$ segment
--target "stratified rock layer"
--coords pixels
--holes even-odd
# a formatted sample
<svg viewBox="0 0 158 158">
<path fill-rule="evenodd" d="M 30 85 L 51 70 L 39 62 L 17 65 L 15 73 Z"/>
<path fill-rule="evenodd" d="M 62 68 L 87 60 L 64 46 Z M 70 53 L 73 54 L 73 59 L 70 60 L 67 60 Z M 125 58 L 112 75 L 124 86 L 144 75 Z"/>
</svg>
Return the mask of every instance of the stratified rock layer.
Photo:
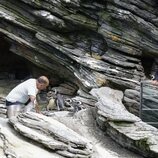
<svg viewBox="0 0 158 158">
<path fill-rule="evenodd" d="M 122 92 L 117 90 L 112 90 L 111 88 L 105 87 L 101 87 L 103 88 L 96 89 L 92 89 L 91 94 L 98 98 L 98 102 L 97 105 L 98 109 L 97 114 L 97 121 L 100 127 L 108 133 L 114 140 L 120 144 L 125 147 L 141 154 L 145 156 L 146 157 L 151 157 L 153 158 L 158 157 L 158 129 L 151 126 L 146 123 L 142 122 L 139 118 L 132 114 L 128 112 L 121 102 L 123 97 L 123 93 Z"/>
<path fill-rule="evenodd" d="M 83 157 L 87 158 L 91 156 L 92 150 L 90 146 L 90 142 L 80 135 L 67 127 L 63 124 L 55 120 L 39 114 L 29 112 L 31 113 L 24 113 L 20 114 L 17 118 L 14 118 L 10 119 L 11 124 L 13 125 L 15 129 L 25 136 L 34 140 L 40 143 L 58 153 L 66 157 L 79 157 L 83 158 Z"/>
</svg>

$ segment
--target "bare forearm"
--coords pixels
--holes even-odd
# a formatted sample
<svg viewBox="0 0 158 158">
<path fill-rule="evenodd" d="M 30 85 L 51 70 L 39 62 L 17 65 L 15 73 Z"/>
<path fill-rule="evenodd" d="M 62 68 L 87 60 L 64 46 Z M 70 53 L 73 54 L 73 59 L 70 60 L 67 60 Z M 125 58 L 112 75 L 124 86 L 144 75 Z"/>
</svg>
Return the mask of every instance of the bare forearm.
<svg viewBox="0 0 158 158">
<path fill-rule="evenodd" d="M 32 96 L 30 96 L 30 98 L 34 108 L 35 108 L 36 112 L 39 113 L 40 112 L 40 108 L 38 103 L 36 99 L 36 97 Z"/>
</svg>

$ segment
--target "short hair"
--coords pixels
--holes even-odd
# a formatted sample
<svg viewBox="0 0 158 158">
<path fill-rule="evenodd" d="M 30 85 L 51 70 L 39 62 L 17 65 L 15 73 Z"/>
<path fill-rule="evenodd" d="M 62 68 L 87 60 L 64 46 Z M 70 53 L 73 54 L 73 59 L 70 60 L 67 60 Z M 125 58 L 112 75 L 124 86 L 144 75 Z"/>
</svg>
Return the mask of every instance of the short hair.
<svg viewBox="0 0 158 158">
<path fill-rule="evenodd" d="M 38 83 L 43 84 L 44 84 L 48 85 L 49 83 L 49 82 L 48 78 L 44 76 L 39 76 L 41 77 L 37 78 Z"/>
</svg>

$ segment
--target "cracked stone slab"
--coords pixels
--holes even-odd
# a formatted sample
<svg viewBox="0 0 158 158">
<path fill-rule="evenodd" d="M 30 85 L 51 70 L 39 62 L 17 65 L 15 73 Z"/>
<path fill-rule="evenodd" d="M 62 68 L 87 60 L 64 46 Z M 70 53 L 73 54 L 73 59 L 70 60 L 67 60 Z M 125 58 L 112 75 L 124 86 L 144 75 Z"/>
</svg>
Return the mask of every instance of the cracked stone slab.
<svg viewBox="0 0 158 158">
<path fill-rule="evenodd" d="M 107 131 L 108 134 L 117 142 L 123 146 L 137 152 L 146 157 L 148 157 L 153 158 L 158 157 L 158 131 L 156 128 L 149 125 L 141 121 L 139 122 L 131 123 L 131 124 L 126 122 L 122 123 L 110 122 L 108 122 Z"/>
<path fill-rule="evenodd" d="M 114 90 L 108 87 L 102 87 L 98 89 L 92 89 L 91 92 L 92 95 L 98 98 L 98 103 L 97 101 L 96 105 L 98 109 L 98 114 L 104 117 L 108 120 L 115 121 L 120 121 L 133 122 L 140 121 L 140 119 L 134 115 L 127 111 L 123 104 L 122 105 L 123 92 L 118 90 Z"/>
<path fill-rule="evenodd" d="M 61 158 L 63 157 L 59 155 L 54 152 L 51 152 L 43 148 L 38 144 L 35 143 L 28 139 L 27 139 L 14 130 L 13 129 L 8 123 L 8 119 L 0 118 L 0 157 L 3 158 L 37 158 L 41 157 L 54 158 Z"/>
<path fill-rule="evenodd" d="M 14 126 L 15 129 L 23 135 L 36 141 L 40 143 L 46 147 L 64 156 L 65 152 L 65 156 L 72 157 L 76 157 L 76 156 L 80 158 L 85 157 L 85 158 L 90 156 L 92 152 L 91 145 L 90 141 L 80 135 L 74 131 L 58 121 L 51 118 L 49 118 L 43 115 L 32 112 L 28 112 L 30 113 L 22 113 L 17 116 L 19 117 L 14 117 L 10 119 L 10 123 Z"/>
<path fill-rule="evenodd" d="M 122 103 L 123 94 L 121 91 L 110 89 L 112 88 L 107 87 L 103 87 L 98 89 L 93 89 L 90 93 L 98 98 L 98 102 L 96 105 L 98 109 L 97 114 L 97 121 L 100 127 L 102 127 L 102 130 L 106 131 L 107 134 L 117 142 L 123 146 L 144 156 L 153 158 L 158 157 L 158 129 L 146 123 L 141 121 L 138 117 L 128 112 Z"/>
</svg>

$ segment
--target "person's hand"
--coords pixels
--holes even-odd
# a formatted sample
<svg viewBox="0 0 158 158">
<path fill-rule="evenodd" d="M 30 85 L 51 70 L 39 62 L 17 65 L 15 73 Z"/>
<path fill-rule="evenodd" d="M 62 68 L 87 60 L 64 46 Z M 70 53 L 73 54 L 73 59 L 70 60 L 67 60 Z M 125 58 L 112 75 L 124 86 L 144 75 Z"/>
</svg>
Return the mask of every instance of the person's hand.
<svg viewBox="0 0 158 158">
<path fill-rule="evenodd" d="M 35 109 L 37 113 L 41 113 L 39 105 L 36 104 L 35 107 Z"/>
</svg>

